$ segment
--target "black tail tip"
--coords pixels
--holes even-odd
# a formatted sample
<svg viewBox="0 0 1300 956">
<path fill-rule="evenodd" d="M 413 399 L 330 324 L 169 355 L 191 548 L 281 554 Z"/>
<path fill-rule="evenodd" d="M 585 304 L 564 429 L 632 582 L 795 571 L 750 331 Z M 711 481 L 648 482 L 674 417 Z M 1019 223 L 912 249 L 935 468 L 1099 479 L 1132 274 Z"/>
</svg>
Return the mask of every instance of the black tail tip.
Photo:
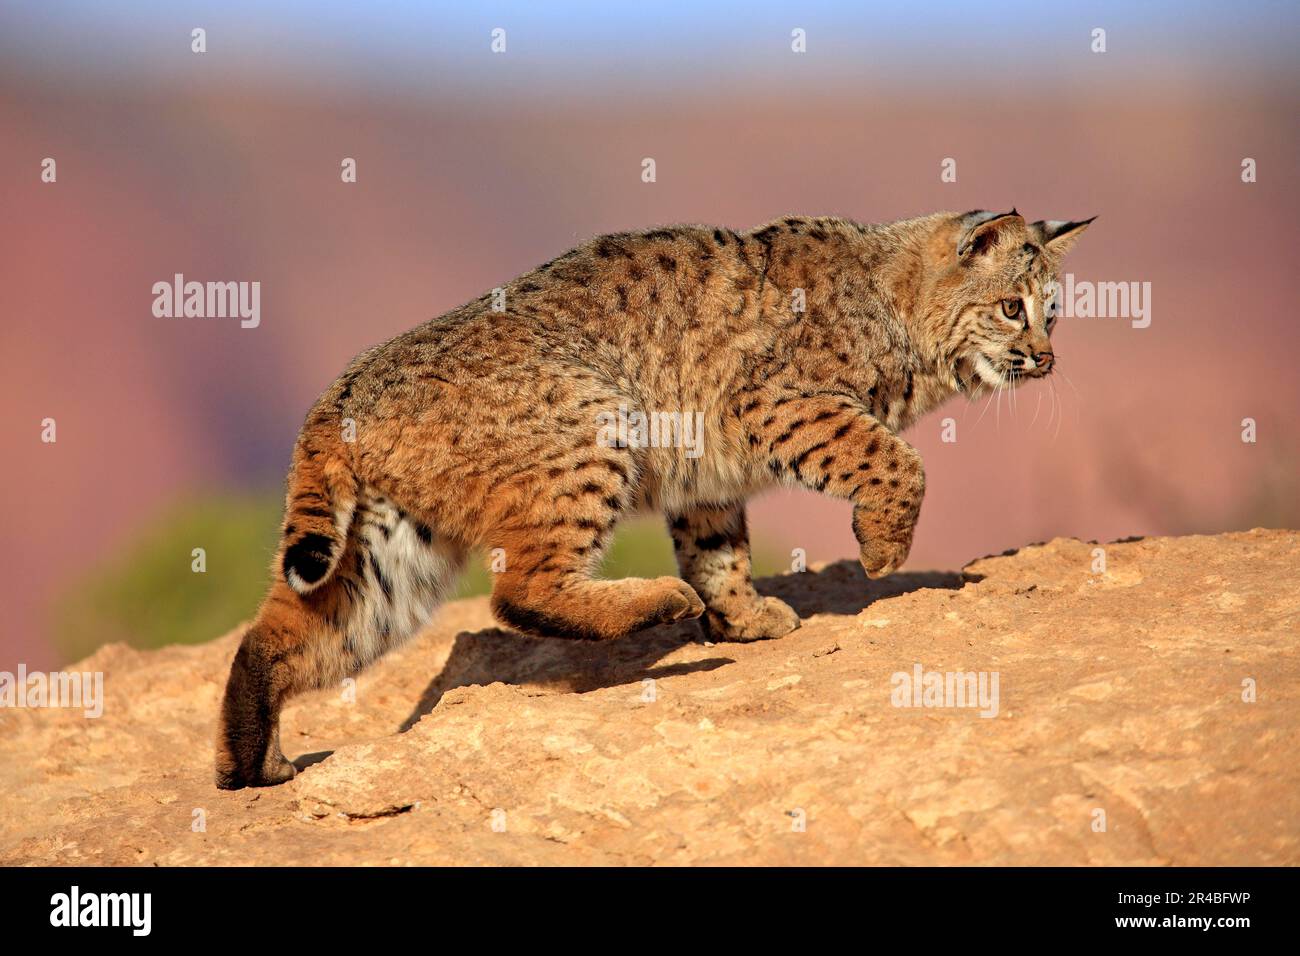
<svg viewBox="0 0 1300 956">
<path fill-rule="evenodd" d="M 323 534 L 309 533 L 287 548 L 283 561 L 283 569 L 287 581 L 292 585 L 295 577 L 304 584 L 311 585 L 315 584 L 325 577 L 329 570 L 332 559 L 332 540 Z"/>
</svg>

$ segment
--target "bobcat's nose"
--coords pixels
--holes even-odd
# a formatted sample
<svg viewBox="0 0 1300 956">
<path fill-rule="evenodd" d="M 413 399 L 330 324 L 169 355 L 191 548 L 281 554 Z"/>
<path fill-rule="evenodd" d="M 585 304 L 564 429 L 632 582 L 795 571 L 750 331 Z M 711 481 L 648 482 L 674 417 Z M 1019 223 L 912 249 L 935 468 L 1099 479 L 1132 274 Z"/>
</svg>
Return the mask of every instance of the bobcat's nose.
<svg viewBox="0 0 1300 956">
<path fill-rule="evenodd" d="M 1054 361 L 1054 354 L 1049 351 L 1035 353 L 1033 357 L 1039 372 L 1045 375 L 1051 368 Z"/>
</svg>

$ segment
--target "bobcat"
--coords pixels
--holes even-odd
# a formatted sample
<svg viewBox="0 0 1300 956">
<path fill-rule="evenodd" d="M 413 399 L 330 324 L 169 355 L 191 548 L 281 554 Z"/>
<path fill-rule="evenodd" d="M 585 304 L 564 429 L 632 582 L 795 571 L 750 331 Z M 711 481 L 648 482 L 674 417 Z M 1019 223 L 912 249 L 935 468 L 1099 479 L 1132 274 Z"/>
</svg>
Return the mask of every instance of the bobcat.
<svg viewBox="0 0 1300 956">
<path fill-rule="evenodd" d="M 955 393 L 978 394 L 1046 375 L 1052 370 L 1050 287 L 1062 258 L 1090 221 L 1028 223 L 1015 211 L 944 213 L 877 226 L 833 218 L 788 217 L 745 233 L 700 225 L 597 237 L 493 292 L 359 355 L 310 410 L 293 452 L 282 538 L 272 587 L 237 650 L 225 692 L 217 744 L 216 784 L 227 789 L 283 783 L 296 773 L 279 746 L 279 712 L 287 697 L 357 673 L 424 625 L 473 546 L 499 550 L 505 568 L 494 575 L 491 609 L 503 623 L 532 635 L 608 641 L 662 622 L 696 618 L 715 642 L 776 638 L 800 626 L 790 606 L 753 590 L 744 504 L 748 496 L 777 485 L 800 485 L 851 501 L 862 566 L 872 578 L 888 574 L 906 559 L 925 488 L 921 459 L 898 433 Z M 665 513 L 682 578 L 598 580 L 592 574 L 618 518 L 639 509 Z M 667 411 L 703 423 L 702 441 L 693 454 L 665 442 L 603 440 L 602 420 L 629 410 L 645 415 Z"/>
</svg>

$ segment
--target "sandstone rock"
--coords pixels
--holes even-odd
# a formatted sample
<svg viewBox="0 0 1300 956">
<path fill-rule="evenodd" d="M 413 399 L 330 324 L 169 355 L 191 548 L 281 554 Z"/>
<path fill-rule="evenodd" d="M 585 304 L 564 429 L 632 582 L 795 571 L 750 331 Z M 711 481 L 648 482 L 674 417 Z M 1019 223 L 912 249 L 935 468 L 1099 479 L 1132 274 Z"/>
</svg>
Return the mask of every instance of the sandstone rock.
<svg viewBox="0 0 1300 956">
<path fill-rule="evenodd" d="M 759 589 L 788 600 L 804 618 L 803 628 L 780 640 L 741 645 L 700 643 L 694 624 L 655 629 L 611 645 L 528 639 L 494 627 L 483 598 L 449 604 L 423 635 L 358 679 L 354 694 L 321 691 L 285 710 L 282 744 L 302 772 L 280 788 L 221 793 L 212 784 L 212 743 L 218 699 L 238 636 L 148 653 L 110 645 L 72 669 L 105 672 L 106 710 L 98 720 L 67 710 L 0 710 L 0 862 L 7 864 L 1300 864 L 1300 657 L 1295 644 L 1300 621 L 1300 533 L 1258 530 L 1217 536 L 1153 539 L 1105 545 L 1106 572 L 1094 573 L 1093 545 L 1064 539 L 971 563 L 963 573 L 904 573 L 872 583 L 849 561 L 768 580 Z M 997 672 L 997 716 L 981 717 L 978 708 L 895 706 L 895 673 L 912 675 L 917 664 L 926 672 Z M 1243 701 L 1243 681 L 1253 682 L 1258 699 Z"/>
</svg>

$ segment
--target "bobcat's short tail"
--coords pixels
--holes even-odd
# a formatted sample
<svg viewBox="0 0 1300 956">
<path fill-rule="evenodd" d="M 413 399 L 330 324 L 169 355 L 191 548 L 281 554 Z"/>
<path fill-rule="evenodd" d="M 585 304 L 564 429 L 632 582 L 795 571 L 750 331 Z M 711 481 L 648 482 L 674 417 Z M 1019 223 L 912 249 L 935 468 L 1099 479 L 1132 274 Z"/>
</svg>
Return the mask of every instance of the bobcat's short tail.
<svg viewBox="0 0 1300 956">
<path fill-rule="evenodd" d="M 343 552 L 357 500 L 358 482 L 343 454 L 342 441 L 321 442 L 304 435 L 295 448 L 288 487 L 283 543 L 282 569 L 285 580 L 297 593 L 305 595 L 320 586 L 334 570 Z"/>
</svg>

